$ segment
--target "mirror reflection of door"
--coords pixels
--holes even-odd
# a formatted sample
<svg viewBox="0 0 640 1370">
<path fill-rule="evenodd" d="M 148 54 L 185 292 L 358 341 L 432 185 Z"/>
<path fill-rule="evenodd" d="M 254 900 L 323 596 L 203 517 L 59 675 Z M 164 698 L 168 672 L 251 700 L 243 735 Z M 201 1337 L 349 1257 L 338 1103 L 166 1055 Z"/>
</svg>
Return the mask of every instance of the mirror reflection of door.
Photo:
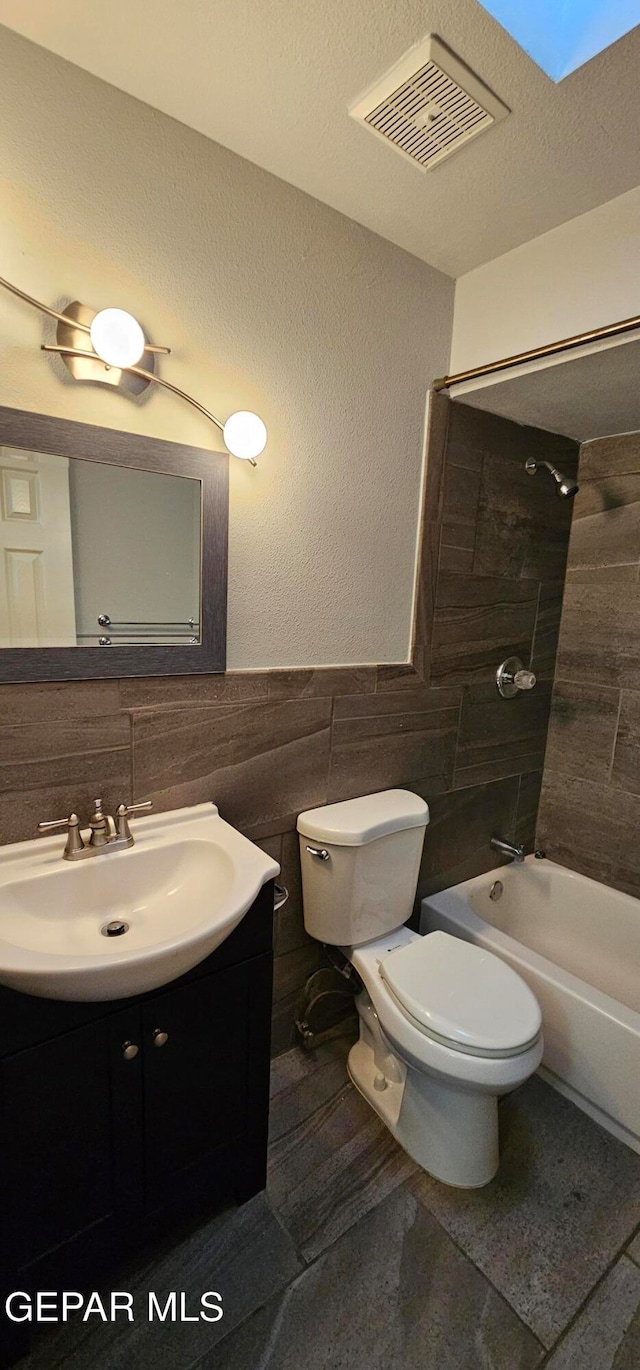
<svg viewBox="0 0 640 1370">
<path fill-rule="evenodd" d="M 70 646 L 76 644 L 76 628 L 69 488 L 69 461 L 61 457 L 0 447 L 0 643 L 6 647 Z"/>
</svg>

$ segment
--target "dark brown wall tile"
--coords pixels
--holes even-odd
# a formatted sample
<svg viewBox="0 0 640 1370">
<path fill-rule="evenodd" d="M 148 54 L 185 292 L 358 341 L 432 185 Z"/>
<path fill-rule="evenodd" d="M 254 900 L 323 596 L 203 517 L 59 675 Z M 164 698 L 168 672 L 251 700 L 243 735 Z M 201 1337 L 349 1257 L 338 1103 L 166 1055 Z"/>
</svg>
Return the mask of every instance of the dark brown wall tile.
<svg viewBox="0 0 640 1370">
<path fill-rule="evenodd" d="M 633 689 L 640 689 L 640 598 L 636 582 L 621 581 L 613 590 L 609 583 L 600 584 L 597 577 L 588 584 L 568 582 L 566 586 L 558 654 L 557 673 L 559 678 L 580 680 L 584 683 L 598 684 Z"/>
<path fill-rule="evenodd" d="M 481 479 L 480 472 L 457 466 L 448 458 L 445 468 L 442 517 L 448 524 L 460 524 L 474 527 L 477 519 Z"/>
<path fill-rule="evenodd" d="M 573 440 L 525 425 L 518 424 L 512 421 L 457 401 L 451 404 L 448 432 L 448 441 L 452 444 L 459 444 L 472 450 L 497 454 L 518 464 L 523 463 L 530 457 L 546 459 L 556 464 L 568 474 L 574 475 L 577 470 L 578 456 L 578 444 Z"/>
<path fill-rule="evenodd" d="M 573 521 L 574 525 L 586 518 L 597 514 L 609 512 L 635 504 L 640 498 L 640 460 L 636 470 L 617 475 L 611 472 L 597 479 L 587 479 L 583 472 L 583 462 L 580 467 L 580 490 L 573 500 Z"/>
<path fill-rule="evenodd" d="M 531 659 L 531 668 L 539 680 L 553 680 L 555 671 L 564 592 L 564 581 L 543 581 L 540 586 Z"/>
<path fill-rule="evenodd" d="M 36 723 L 0 729 L 0 832 L 4 843 L 36 836 L 37 821 L 64 818 L 75 808 L 84 821 L 93 810 L 93 801 L 98 793 L 112 811 L 119 802 L 129 802 L 133 796 L 131 774 L 129 720 L 124 714 L 67 722 Z"/>
<path fill-rule="evenodd" d="M 536 614 L 539 585 L 535 582 L 463 575 L 444 572 L 439 577 L 432 646 L 431 672 L 434 683 L 463 683 L 486 680 L 494 675 L 499 663 L 511 654 L 529 660 Z"/>
<path fill-rule="evenodd" d="M 494 868 L 503 863 L 488 845 L 492 836 L 514 839 L 519 785 L 519 777 L 433 796 L 426 785 L 420 791 L 430 804 L 430 821 L 426 833 L 418 889 L 419 898 Z"/>
<path fill-rule="evenodd" d="M 564 576 L 571 519 L 571 502 L 555 497 L 553 481 L 544 471 L 531 478 L 525 470 L 524 460 L 517 462 L 491 452 L 484 459 L 478 509 L 474 564 L 474 571 L 479 574 L 538 579 L 558 579 Z M 544 443 L 539 457 L 548 460 Z"/>
<path fill-rule="evenodd" d="M 612 784 L 629 793 L 640 795 L 640 693 L 623 691 L 621 696 L 619 717 L 611 777 Z"/>
<path fill-rule="evenodd" d="M 494 684 L 471 686 L 464 690 L 454 776 L 454 787 L 458 789 L 496 779 L 542 769 L 551 699 L 551 683 L 539 682 L 534 689 L 509 700 L 502 699 Z"/>
<path fill-rule="evenodd" d="M 375 690 L 376 680 L 376 666 L 354 666 L 352 667 L 325 667 L 302 669 L 273 670 L 267 673 L 268 687 L 268 696 L 270 700 L 292 700 L 300 698 L 337 696 Z"/>
<path fill-rule="evenodd" d="M 518 796 L 516 820 L 514 839 L 517 844 L 522 845 L 528 854 L 536 848 L 536 828 L 542 781 L 542 771 L 537 771 L 521 776 Z"/>
<path fill-rule="evenodd" d="M 407 688 L 412 689 L 422 684 L 423 680 L 420 672 L 409 662 L 378 665 L 376 672 L 376 690 L 380 692 L 387 691 L 394 691 Z"/>
<path fill-rule="evenodd" d="M 640 433 L 630 433 L 591 441 L 582 445 L 580 453 L 580 480 L 583 481 L 640 471 Z"/>
<path fill-rule="evenodd" d="M 410 786 L 417 778 L 428 776 L 437 777 L 439 788 L 451 782 L 459 709 L 455 693 L 448 691 L 406 690 L 387 697 L 363 696 L 337 702 L 333 727 L 329 789 L 330 802 L 397 786 Z"/>
<path fill-rule="evenodd" d="M 617 565 L 637 565 L 640 560 L 640 501 L 581 518 L 574 524 L 570 543 L 568 564 L 571 569 L 611 568 Z"/>
<path fill-rule="evenodd" d="M 331 700 L 313 699 L 282 703 L 221 705 L 134 713 L 134 778 L 139 795 L 153 798 L 158 808 L 166 809 L 213 799 L 225 818 L 248 834 L 263 835 L 284 830 L 294 813 L 326 801 L 329 752 Z"/>
<path fill-rule="evenodd" d="M 150 708 L 219 702 L 253 701 L 267 698 L 269 686 L 269 672 L 254 671 L 250 672 L 229 672 L 224 674 L 124 679 L 120 681 L 120 696 L 121 706 L 126 709 Z"/>
<path fill-rule="evenodd" d="M 48 682 L 24 684 L 8 684 L 0 686 L 0 727 L 15 724 L 55 721 L 89 719 L 103 715 L 110 716 L 117 714 L 120 708 L 119 685 L 117 680 Z"/>
<path fill-rule="evenodd" d="M 476 529 L 475 525 L 467 526 L 457 523 L 444 522 L 441 531 L 439 564 L 440 570 L 467 573 L 471 573 L 473 566 Z"/>
<path fill-rule="evenodd" d="M 620 695 L 618 689 L 601 686 L 592 686 L 576 681 L 557 680 L 554 687 L 547 747 L 547 755 L 554 770 L 570 775 L 586 777 L 608 782 L 616 733 Z"/>
<path fill-rule="evenodd" d="M 640 897 L 640 844 L 636 841 L 640 826 L 640 798 L 608 785 L 570 776 L 545 768 L 538 823 L 537 841 L 551 859 L 613 887 Z"/>
</svg>

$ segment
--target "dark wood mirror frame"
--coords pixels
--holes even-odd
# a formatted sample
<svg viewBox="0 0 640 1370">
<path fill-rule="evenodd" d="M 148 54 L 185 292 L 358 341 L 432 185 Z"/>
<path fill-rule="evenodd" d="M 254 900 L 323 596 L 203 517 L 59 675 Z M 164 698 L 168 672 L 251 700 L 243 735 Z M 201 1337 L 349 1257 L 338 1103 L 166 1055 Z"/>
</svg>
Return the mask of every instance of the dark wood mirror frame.
<svg viewBox="0 0 640 1370">
<path fill-rule="evenodd" d="M 224 672 L 226 663 L 226 632 L 228 537 L 228 455 L 218 452 L 0 406 L 0 446 L 12 446 L 43 453 L 198 479 L 202 489 L 201 590 L 201 637 L 200 644 L 99 647 L 0 648 L 0 683 L 75 680 L 122 677 Z"/>
</svg>

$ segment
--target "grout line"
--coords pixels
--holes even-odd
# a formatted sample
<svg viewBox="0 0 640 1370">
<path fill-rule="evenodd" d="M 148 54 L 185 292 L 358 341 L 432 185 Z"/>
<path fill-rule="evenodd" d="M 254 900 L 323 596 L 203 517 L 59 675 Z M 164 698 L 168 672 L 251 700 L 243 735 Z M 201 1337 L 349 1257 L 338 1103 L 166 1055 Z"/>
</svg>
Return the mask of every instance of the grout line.
<svg viewBox="0 0 640 1370">
<path fill-rule="evenodd" d="M 599 1289 L 604 1283 L 621 1258 L 626 1254 L 629 1245 L 640 1231 L 640 1223 L 633 1230 L 631 1234 L 625 1238 L 625 1243 L 618 1249 L 613 1257 L 556 1340 L 548 1350 L 543 1360 L 536 1370 L 543 1370 L 549 1363 L 551 1357 L 565 1340 Z M 634 1263 L 633 1258 L 627 1257 Z"/>
<path fill-rule="evenodd" d="M 607 771 L 607 780 L 611 783 L 617 745 L 620 720 L 623 696 L 623 690 L 620 688 L 619 695 L 618 706 L 616 720 L 613 737 L 610 760 Z"/>
</svg>

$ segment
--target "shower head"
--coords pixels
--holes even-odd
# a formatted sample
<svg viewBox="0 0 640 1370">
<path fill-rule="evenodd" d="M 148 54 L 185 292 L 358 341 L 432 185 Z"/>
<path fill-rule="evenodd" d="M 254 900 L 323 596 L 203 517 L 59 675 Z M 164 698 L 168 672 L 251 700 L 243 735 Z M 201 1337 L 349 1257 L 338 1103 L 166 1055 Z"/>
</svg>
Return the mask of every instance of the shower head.
<svg viewBox="0 0 640 1370">
<path fill-rule="evenodd" d="M 572 498 L 578 493 L 579 487 L 576 481 L 566 476 L 550 463 L 547 461 L 537 461 L 530 459 L 525 462 L 525 468 L 528 474 L 535 475 L 539 467 L 543 466 L 547 468 L 555 481 L 557 495 L 562 498 Z"/>
</svg>

